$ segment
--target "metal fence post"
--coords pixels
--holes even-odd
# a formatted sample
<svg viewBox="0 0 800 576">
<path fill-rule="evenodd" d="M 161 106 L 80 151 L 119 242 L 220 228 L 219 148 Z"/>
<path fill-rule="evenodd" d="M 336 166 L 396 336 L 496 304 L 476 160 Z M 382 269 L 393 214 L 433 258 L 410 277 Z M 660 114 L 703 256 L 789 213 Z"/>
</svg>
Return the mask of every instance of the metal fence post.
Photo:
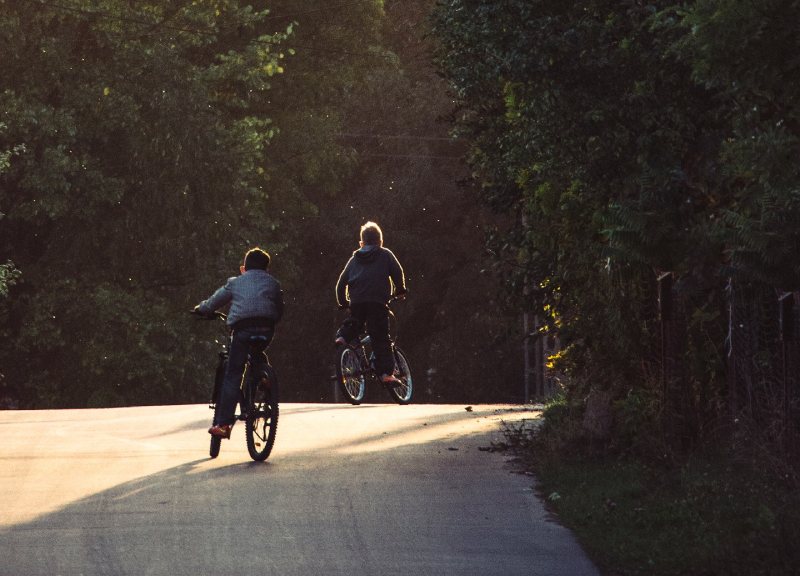
<svg viewBox="0 0 800 576">
<path fill-rule="evenodd" d="M 789 376 L 787 368 L 788 352 L 789 343 L 794 340 L 794 330 L 795 326 L 794 313 L 794 293 L 786 293 L 779 297 L 779 324 L 781 345 L 783 389 L 782 408 L 782 430 L 785 441 L 788 445 L 790 422 L 790 402 L 791 404 L 789 381 Z"/>
<path fill-rule="evenodd" d="M 524 364 L 523 381 L 523 396 L 524 404 L 528 404 L 530 401 L 530 374 L 531 370 L 530 359 L 530 337 L 529 316 L 529 312 L 523 312 L 523 332 L 524 336 L 523 341 L 523 360 Z"/>
<path fill-rule="evenodd" d="M 670 396 L 671 388 L 671 381 L 673 377 L 673 356 L 675 352 L 672 348 L 673 340 L 673 296 L 672 292 L 673 284 L 673 275 L 670 271 L 659 276 L 657 280 L 658 286 L 658 296 L 661 333 L 661 365 L 663 420 L 665 439 L 668 445 L 672 445 L 674 434 L 674 412 Z"/>
<path fill-rule="evenodd" d="M 671 358 L 670 344 L 672 312 L 672 297 L 673 273 L 667 272 L 658 277 L 658 289 L 659 311 L 661 322 L 661 372 L 663 393 L 666 401 L 668 386 L 668 382 L 671 376 L 670 371 Z"/>
<path fill-rule="evenodd" d="M 545 364 L 544 335 L 541 331 L 542 325 L 541 327 L 539 316 L 535 315 L 535 327 L 537 335 L 536 344 L 536 350 L 537 366 L 535 387 L 537 396 L 539 399 L 544 398 Z"/>
<path fill-rule="evenodd" d="M 733 426 L 736 422 L 738 411 L 738 400 L 737 369 L 735 353 L 735 347 L 737 342 L 734 336 L 735 330 L 735 299 L 733 279 L 729 277 L 726 289 L 728 319 L 728 328 L 726 358 L 727 378 L 728 382 L 730 421 Z"/>
</svg>

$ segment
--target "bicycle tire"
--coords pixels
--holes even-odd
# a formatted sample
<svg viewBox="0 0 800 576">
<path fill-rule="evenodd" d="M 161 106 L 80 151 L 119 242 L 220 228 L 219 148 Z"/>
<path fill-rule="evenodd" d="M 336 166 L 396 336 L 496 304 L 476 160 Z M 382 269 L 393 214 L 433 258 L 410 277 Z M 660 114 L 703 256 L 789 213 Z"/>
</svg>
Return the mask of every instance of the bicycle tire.
<svg viewBox="0 0 800 576">
<path fill-rule="evenodd" d="M 365 394 L 366 383 L 361 361 L 356 350 L 346 345 L 340 346 L 337 350 L 337 360 L 336 364 L 337 378 L 341 389 L 347 401 L 353 405 L 358 405 L 363 401 Z"/>
<path fill-rule="evenodd" d="M 215 459 L 219 455 L 219 450 L 222 445 L 222 439 L 218 436 L 211 436 L 211 444 L 208 450 L 208 455 Z M 214 417 L 211 421 L 212 426 L 217 426 L 217 418 L 219 414 L 219 400 L 220 386 L 215 389 L 216 397 L 212 398 L 214 409 Z"/>
<path fill-rule="evenodd" d="M 410 366 L 409 366 L 406 355 L 399 348 L 395 347 L 394 352 L 395 366 L 394 375 L 401 380 L 402 384 L 395 386 L 389 386 L 389 392 L 393 399 L 400 405 L 406 405 L 410 403 L 413 393 L 413 383 Z"/>
<path fill-rule="evenodd" d="M 255 386 L 253 401 L 245 422 L 245 431 L 247 448 L 252 459 L 256 461 L 263 461 L 267 459 L 273 449 L 276 436 L 279 416 L 278 393 L 278 382 L 274 369 L 267 367 L 260 382 L 250 384 Z"/>
<path fill-rule="evenodd" d="M 213 436 L 211 436 L 209 454 L 212 459 L 217 457 L 219 454 L 221 446 L 221 438 Z"/>
<path fill-rule="evenodd" d="M 226 359 L 219 364 L 215 377 L 215 382 L 211 400 L 211 406 L 213 406 L 214 414 L 212 421 L 212 426 L 216 425 L 219 408 L 219 396 L 221 391 L 222 381 L 227 363 Z M 220 452 L 222 439 L 219 437 L 211 436 L 210 442 L 209 455 L 212 459 L 217 457 Z"/>
</svg>

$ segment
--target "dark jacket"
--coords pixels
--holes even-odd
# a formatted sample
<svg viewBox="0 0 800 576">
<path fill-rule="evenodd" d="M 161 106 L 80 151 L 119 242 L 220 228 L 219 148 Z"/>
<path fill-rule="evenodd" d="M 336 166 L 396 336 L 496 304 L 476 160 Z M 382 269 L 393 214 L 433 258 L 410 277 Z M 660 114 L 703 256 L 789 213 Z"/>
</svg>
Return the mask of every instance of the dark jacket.
<svg viewBox="0 0 800 576">
<path fill-rule="evenodd" d="M 345 266 L 337 282 L 336 289 L 337 303 L 341 306 L 348 304 L 371 302 L 386 304 L 393 294 L 402 294 L 406 292 L 405 280 L 403 270 L 394 254 L 388 249 L 375 245 L 366 245 L 354 253 Z"/>
</svg>

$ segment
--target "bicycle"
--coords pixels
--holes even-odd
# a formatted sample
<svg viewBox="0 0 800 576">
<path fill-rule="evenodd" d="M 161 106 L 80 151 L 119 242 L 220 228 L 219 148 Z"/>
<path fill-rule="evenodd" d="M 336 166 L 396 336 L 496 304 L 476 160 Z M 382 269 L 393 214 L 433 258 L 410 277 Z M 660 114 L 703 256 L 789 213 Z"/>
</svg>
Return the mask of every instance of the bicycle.
<svg viewBox="0 0 800 576">
<path fill-rule="evenodd" d="M 347 400 L 354 405 L 360 405 L 365 395 L 367 379 L 378 382 L 378 375 L 375 369 L 375 356 L 371 346 L 371 339 L 369 335 L 362 333 L 357 339 L 346 344 L 337 346 L 336 378 Z M 400 384 L 385 384 L 394 401 L 401 405 L 410 403 L 413 393 L 413 383 L 410 367 L 405 353 L 393 343 L 396 338 L 392 338 L 392 351 L 395 362 L 394 375 L 400 380 Z M 394 313 L 389 309 L 390 320 L 396 320 Z"/>
<path fill-rule="evenodd" d="M 250 349 L 242 378 L 239 403 L 240 413 L 236 416 L 237 420 L 245 422 L 245 434 L 248 451 L 254 461 L 265 461 L 273 449 L 277 430 L 279 414 L 277 374 L 269 361 L 266 350 L 268 340 L 266 336 L 252 336 L 250 340 Z M 219 398 L 228 360 L 228 351 L 223 343 L 223 348 L 218 354 L 218 363 L 209 408 L 215 410 L 212 425 L 217 425 Z M 212 435 L 209 453 L 211 458 L 216 458 L 220 452 L 222 438 Z M 253 371 L 252 358 L 258 354 L 262 355 L 261 369 L 258 374 Z M 209 319 L 218 318 L 224 322 L 227 316 L 220 312 L 215 312 L 212 316 L 197 315 Z"/>
</svg>

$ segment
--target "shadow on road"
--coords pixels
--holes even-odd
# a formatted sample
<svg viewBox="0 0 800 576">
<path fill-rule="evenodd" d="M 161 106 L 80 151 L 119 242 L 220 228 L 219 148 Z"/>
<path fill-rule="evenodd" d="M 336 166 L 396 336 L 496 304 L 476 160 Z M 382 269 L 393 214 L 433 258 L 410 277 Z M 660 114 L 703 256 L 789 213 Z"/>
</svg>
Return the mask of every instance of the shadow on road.
<svg viewBox="0 0 800 576">
<path fill-rule="evenodd" d="M 587 563 L 587 571 L 574 571 L 570 562 L 585 561 L 569 536 L 553 541 L 537 540 L 541 534 L 564 530 L 540 517 L 541 525 L 530 531 L 532 495 L 526 479 L 504 472 L 502 456 L 477 451 L 489 441 L 488 429 L 498 430 L 501 419 L 534 418 L 529 411 L 492 409 L 467 411 L 462 407 L 413 409 L 388 405 L 348 406 L 283 405 L 275 451 L 266 463 L 249 460 L 241 433 L 225 443 L 219 459 L 206 458 L 207 436 L 197 411 L 187 411 L 178 427 L 158 419 L 161 443 L 173 443 L 175 457 L 187 460 L 72 501 L 53 511 L 0 530 L 0 547 L 4 552 L 2 574 L 153 574 L 190 575 L 220 573 L 302 575 L 376 574 L 501 575 L 525 574 L 549 557 L 572 571 L 547 574 L 595 574 Z M 96 457 L 63 470 L 73 481 L 103 473 Z M 145 458 L 149 443 L 136 448 L 137 459 Z M 53 489 L 59 480 L 40 478 Z M 155 454 L 168 459 L 162 446 Z M 164 418 L 150 411 L 150 418 Z"/>
</svg>

